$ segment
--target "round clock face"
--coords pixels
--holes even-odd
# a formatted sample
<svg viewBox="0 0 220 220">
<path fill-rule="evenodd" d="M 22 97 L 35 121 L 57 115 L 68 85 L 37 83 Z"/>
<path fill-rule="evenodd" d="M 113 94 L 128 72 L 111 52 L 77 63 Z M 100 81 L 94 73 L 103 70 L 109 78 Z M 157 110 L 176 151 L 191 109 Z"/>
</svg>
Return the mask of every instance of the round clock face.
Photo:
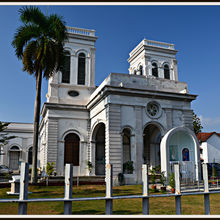
<svg viewBox="0 0 220 220">
<path fill-rule="evenodd" d="M 150 102 L 147 104 L 146 111 L 149 116 L 149 117 L 153 118 L 157 118 L 161 115 L 161 111 L 160 106 L 158 103 L 153 101 L 154 102 Z"/>
</svg>

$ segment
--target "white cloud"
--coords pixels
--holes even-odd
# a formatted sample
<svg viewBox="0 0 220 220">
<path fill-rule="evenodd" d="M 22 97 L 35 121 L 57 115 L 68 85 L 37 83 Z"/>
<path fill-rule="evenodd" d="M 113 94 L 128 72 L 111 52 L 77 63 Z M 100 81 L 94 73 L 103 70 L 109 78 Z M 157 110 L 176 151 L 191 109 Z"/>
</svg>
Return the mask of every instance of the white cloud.
<svg viewBox="0 0 220 220">
<path fill-rule="evenodd" d="M 205 117 L 201 115 L 197 117 L 199 117 L 200 118 L 201 122 L 201 123 L 203 127 L 202 131 L 205 132 L 214 132 L 212 131 L 219 132 L 220 134 L 220 117 Z"/>
</svg>

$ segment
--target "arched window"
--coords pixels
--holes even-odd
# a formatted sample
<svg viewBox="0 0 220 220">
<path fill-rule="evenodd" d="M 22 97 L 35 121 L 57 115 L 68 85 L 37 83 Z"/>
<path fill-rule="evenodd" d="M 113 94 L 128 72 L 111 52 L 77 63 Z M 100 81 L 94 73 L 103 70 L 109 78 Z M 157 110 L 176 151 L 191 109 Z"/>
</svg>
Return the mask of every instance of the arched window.
<svg viewBox="0 0 220 220">
<path fill-rule="evenodd" d="M 18 146 L 12 146 L 9 151 L 9 167 L 14 170 L 18 170 L 19 168 L 20 151 L 20 150 Z"/>
<path fill-rule="evenodd" d="M 64 160 L 64 166 L 66 163 L 70 163 L 74 165 L 72 166 L 79 166 L 79 149 L 80 139 L 77 134 L 73 133 L 71 133 L 67 135 L 64 140 L 65 141 Z"/>
<path fill-rule="evenodd" d="M 152 75 L 156 77 L 158 77 L 158 67 L 156 63 L 152 63 Z"/>
<path fill-rule="evenodd" d="M 184 148 L 182 151 L 182 161 L 189 161 L 189 149 L 188 148 Z"/>
<path fill-rule="evenodd" d="M 166 79 L 170 79 L 170 70 L 168 65 L 166 63 L 164 66 L 164 78 Z"/>
<path fill-rule="evenodd" d="M 127 166 L 131 166 L 128 164 L 132 163 L 131 158 L 131 134 L 130 129 L 126 128 L 123 131 L 122 135 L 123 147 L 123 173 L 131 173 Z"/>
<path fill-rule="evenodd" d="M 32 154 L 33 156 L 32 151 L 33 153 L 33 149 L 31 146 L 28 151 L 28 162 L 31 166 L 32 164 Z"/>
<path fill-rule="evenodd" d="M 85 55 L 84 53 L 80 53 L 78 57 L 78 84 L 81 85 L 85 85 Z"/>
<path fill-rule="evenodd" d="M 140 75 L 143 75 L 143 69 L 142 65 L 140 65 L 139 70 Z"/>
<path fill-rule="evenodd" d="M 64 58 L 64 63 L 61 69 L 62 75 L 62 83 L 70 83 L 70 57 L 71 59 L 70 53 L 69 51 L 65 51 Z"/>
</svg>

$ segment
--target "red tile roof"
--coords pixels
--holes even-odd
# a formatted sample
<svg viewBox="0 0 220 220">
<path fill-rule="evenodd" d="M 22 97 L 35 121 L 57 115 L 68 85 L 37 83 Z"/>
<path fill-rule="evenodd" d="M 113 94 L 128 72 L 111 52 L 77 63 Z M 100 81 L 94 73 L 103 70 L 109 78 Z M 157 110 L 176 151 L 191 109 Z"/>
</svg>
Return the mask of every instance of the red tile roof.
<svg viewBox="0 0 220 220">
<path fill-rule="evenodd" d="M 208 132 L 200 132 L 202 133 L 198 133 L 197 136 L 198 140 L 202 142 L 205 142 L 206 141 L 214 134 L 218 135 L 220 138 L 220 133 L 212 132 L 206 133 Z"/>
</svg>

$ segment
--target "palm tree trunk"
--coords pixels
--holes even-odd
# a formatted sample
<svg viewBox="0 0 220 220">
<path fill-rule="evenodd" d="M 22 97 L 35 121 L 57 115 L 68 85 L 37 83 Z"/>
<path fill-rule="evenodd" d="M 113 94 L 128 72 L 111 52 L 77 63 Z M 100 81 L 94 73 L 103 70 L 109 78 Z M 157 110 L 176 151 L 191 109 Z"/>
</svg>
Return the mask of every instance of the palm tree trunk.
<svg viewBox="0 0 220 220">
<path fill-rule="evenodd" d="M 34 127 L 33 144 L 33 155 L 32 166 L 31 183 L 34 185 L 38 184 L 37 183 L 37 171 L 38 145 L 38 139 L 39 127 L 40 115 L 41 97 L 41 93 L 42 75 L 42 71 L 38 69 L 38 73 L 36 79 L 36 95 L 35 102 L 34 119 Z"/>
</svg>

